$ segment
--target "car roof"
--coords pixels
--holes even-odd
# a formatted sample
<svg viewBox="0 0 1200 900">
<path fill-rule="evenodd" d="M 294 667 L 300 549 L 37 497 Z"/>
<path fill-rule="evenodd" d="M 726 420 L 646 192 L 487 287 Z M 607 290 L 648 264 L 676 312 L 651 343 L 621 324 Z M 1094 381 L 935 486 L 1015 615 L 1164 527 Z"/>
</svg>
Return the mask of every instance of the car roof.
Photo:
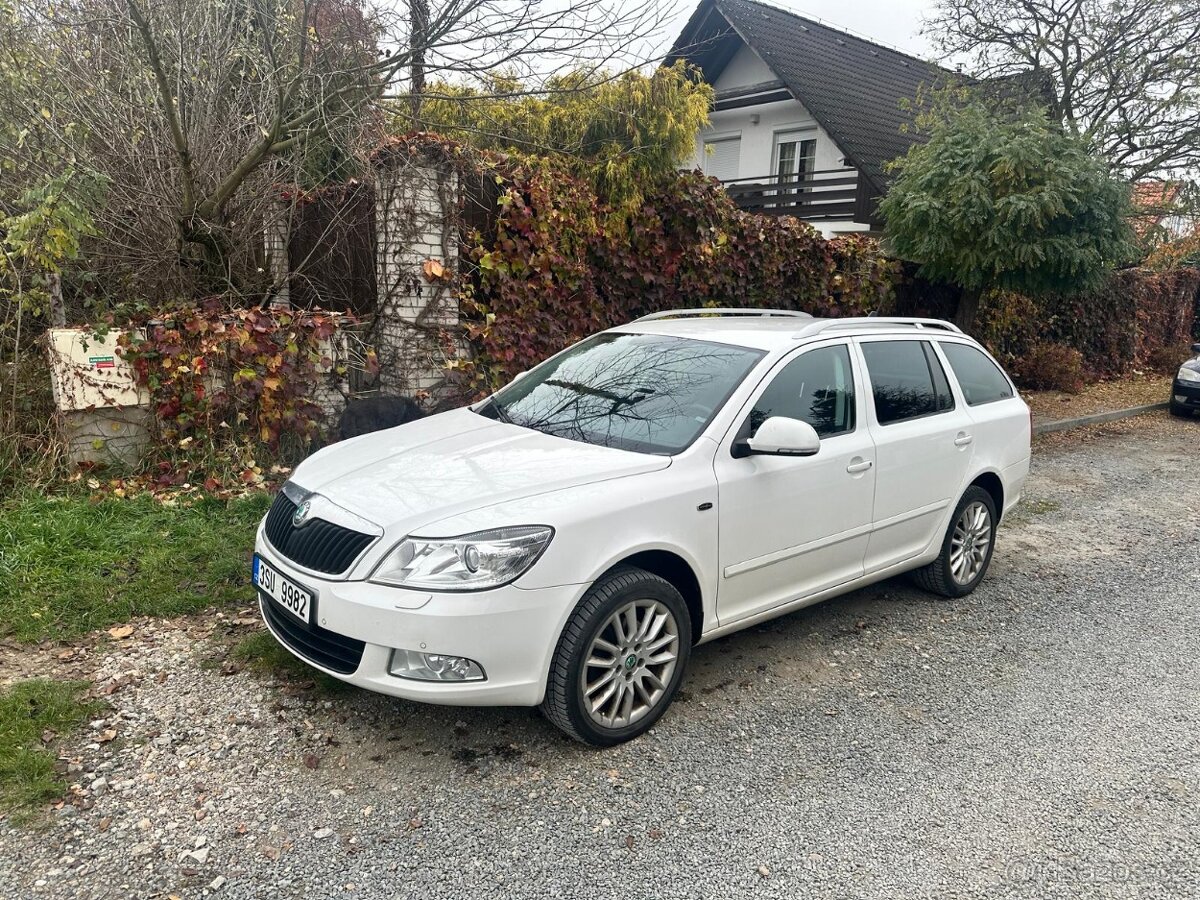
<svg viewBox="0 0 1200 900">
<path fill-rule="evenodd" d="M 785 350 L 805 341 L 819 338 L 887 334 L 968 338 L 952 325 L 941 320 L 900 317 L 870 317 L 818 318 L 781 313 L 724 315 L 706 315 L 701 311 L 679 311 L 678 317 L 668 317 L 670 313 L 644 318 L 610 330 L 614 332 L 654 334 L 710 341 L 753 348 L 769 352 Z"/>
</svg>

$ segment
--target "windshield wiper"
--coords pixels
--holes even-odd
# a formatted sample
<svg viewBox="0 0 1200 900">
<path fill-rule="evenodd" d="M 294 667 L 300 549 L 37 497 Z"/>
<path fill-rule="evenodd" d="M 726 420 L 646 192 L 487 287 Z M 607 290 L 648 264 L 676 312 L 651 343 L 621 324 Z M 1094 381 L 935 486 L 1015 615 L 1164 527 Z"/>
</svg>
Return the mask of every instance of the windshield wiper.
<svg viewBox="0 0 1200 900">
<path fill-rule="evenodd" d="M 497 420 L 506 424 L 515 424 L 511 418 L 493 397 L 490 402 L 490 408 L 495 414 Z"/>
</svg>

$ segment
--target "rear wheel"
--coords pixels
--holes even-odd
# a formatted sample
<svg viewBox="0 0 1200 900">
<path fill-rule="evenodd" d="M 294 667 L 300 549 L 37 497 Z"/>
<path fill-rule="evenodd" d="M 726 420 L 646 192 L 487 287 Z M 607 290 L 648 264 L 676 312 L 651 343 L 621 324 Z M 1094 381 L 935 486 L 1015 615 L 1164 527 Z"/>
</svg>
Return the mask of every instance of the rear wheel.
<svg viewBox="0 0 1200 900">
<path fill-rule="evenodd" d="M 994 502 L 990 494 L 980 486 L 970 486 L 960 500 L 951 519 L 939 556 L 933 562 L 914 573 L 915 581 L 926 590 L 948 597 L 961 597 L 972 592 L 984 576 L 990 564 L 994 546 L 997 515 Z"/>
<path fill-rule="evenodd" d="M 678 690 L 691 650 L 691 626 L 685 602 L 677 589 L 663 578 L 633 567 L 621 567 L 605 575 L 592 586 L 567 622 L 552 661 L 542 711 L 550 721 L 572 737 L 596 746 L 609 746 L 632 739 L 649 730 L 668 707 Z"/>
</svg>

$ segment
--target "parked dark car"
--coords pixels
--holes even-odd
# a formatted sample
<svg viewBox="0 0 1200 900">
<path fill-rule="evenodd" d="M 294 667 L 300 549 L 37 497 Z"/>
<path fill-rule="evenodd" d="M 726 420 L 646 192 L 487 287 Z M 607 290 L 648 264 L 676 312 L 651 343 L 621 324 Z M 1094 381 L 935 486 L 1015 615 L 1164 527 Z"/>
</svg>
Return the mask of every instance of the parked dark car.
<svg viewBox="0 0 1200 900">
<path fill-rule="evenodd" d="M 1182 417 L 1190 417 L 1200 410 L 1200 343 L 1194 343 L 1191 348 L 1194 356 L 1182 364 L 1173 381 L 1169 407 L 1171 414 Z"/>
</svg>

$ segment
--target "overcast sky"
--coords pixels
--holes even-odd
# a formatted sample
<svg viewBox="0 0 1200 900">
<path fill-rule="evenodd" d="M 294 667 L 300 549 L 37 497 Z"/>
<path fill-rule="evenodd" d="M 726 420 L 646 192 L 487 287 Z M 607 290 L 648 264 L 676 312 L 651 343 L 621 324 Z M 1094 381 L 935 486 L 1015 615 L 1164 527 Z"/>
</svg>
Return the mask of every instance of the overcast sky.
<svg viewBox="0 0 1200 900">
<path fill-rule="evenodd" d="M 769 5 L 780 7 L 804 16 L 821 19 L 829 24 L 918 56 L 927 57 L 931 56 L 931 48 L 927 40 L 919 35 L 922 14 L 928 14 L 935 6 L 935 0 L 761 0 Z M 677 21 L 669 30 L 666 40 L 668 48 L 698 4 L 700 0 L 678 0 L 680 7 L 676 15 Z"/>
</svg>

